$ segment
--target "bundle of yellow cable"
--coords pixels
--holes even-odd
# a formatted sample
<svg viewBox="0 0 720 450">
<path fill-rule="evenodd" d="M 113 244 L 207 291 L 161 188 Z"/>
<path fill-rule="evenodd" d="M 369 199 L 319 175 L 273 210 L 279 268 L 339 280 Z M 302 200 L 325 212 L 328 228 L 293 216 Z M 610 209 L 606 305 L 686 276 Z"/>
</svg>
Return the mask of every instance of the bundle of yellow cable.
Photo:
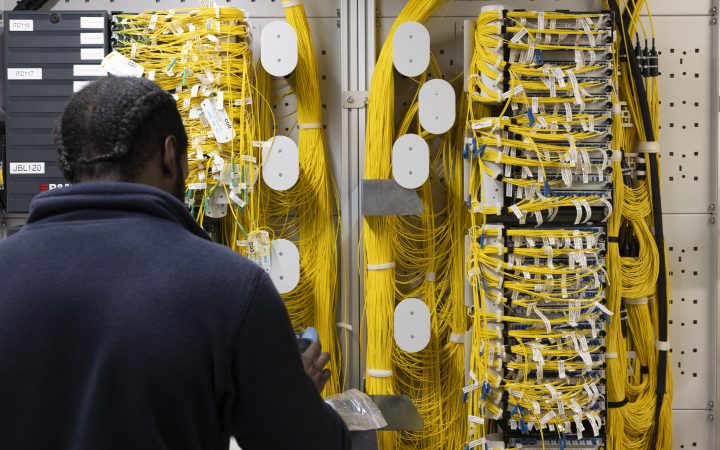
<svg viewBox="0 0 720 450">
<path fill-rule="evenodd" d="M 426 348 L 416 353 L 408 353 L 393 345 L 393 362 L 396 369 L 395 375 L 397 392 L 411 396 L 424 420 L 424 429 L 419 432 L 403 433 L 398 436 L 397 448 L 420 448 L 435 449 L 442 445 L 443 425 L 442 398 L 438 341 L 439 323 L 435 313 L 442 292 L 438 292 L 435 280 L 439 262 L 436 257 L 436 220 L 430 182 L 426 182 L 420 189 L 420 196 L 424 211 L 420 217 L 398 217 L 394 224 L 396 228 L 393 234 L 398 238 L 391 243 L 396 263 L 396 301 L 401 301 L 406 298 L 421 298 L 431 311 L 431 340 Z M 417 113 L 417 104 L 414 100 L 397 131 L 398 136 L 406 134 Z M 423 135 L 419 129 L 413 131 Z"/>
<path fill-rule="evenodd" d="M 392 217 L 365 217 L 363 229 L 364 263 L 365 313 L 367 325 L 366 389 L 369 394 L 392 394 L 396 392 L 392 358 L 393 338 L 393 318 L 395 303 L 395 261 L 391 245 L 395 237 Z M 397 26 L 408 21 L 425 22 L 443 2 L 442 0 L 409 0 L 394 23 L 378 56 L 370 86 L 367 118 L 364 179 L 388 179 L 391 168 L 391 152 L 395 136 L 394 129 L 394 87 L 392 54 L 393 50 L 392 41 Z M 396 448 L 393 433 L 380 433 L 380 446 L 385 450 Z"/>
<path fill-rule="evenodd" d="M 643 263 L 622 257 L 623 268 L 635 271 L 637 286 L 632 286 L 629 271 L 622 273 L 623 294 L 628 321 L 627 349 L 636 353 L 634 364 L 630 364 L 632 375 L 627 378 L 626 387 L 628 404 L 621 409 L 625 423 L 624 442 L 618 442 L 614 448 L 626 447 L 633 449 L 647 448 L 651 445 L 653 432 L 657 434 L 656 449 L 670 449 L 672 444 L 671 413 L 672 391 L 672 374 L 669 353 L 667 359 L 665 391 L 657 423 L 655 418 L 657 398 L 658 354 L 655 343 L 660 326 L 667 327 L 666 323 L 660 325 L 658 315 L 658 299 L 656 283 L 659 271 L 658 263 L 659 253 L 666 250 L 657 248 L 650 226 L 653 219 L 652 196 L 648 181 L 651 176 L 649 161 L 644 161 L 646 166 L 645 178 L 636 181 L 633 186 L 624 186 L 625 193 L 622 215 L 632 228 L 642 250 L 637 260 L 644 259 Z M 637 88 L 632 77 L 625 75 L 619 82 L 621 99 L 626 102 L 633 122 L 633 128 L 627 130 L 619 148 L 633 153 L 635 144 L 645 132 Z M 651 125 L 655 136 L 659 136 L 659 102 L 656 78 L 644 78 L 651 118 Z M 646 0 L 634 1 L 634 9 L 629 22 L 628 36 L 633 36 L 638 26 L 642 29 L 642 35 L 648 37 L 639 16 L 644 7 L 647 11 L 651 30 L 651 37 L 655 37 L 651 17 Z M 627 63 L 623 63 L 621 72 L 629 75 L 630 69 Z M 623 42 L 626 52 L 632 52 L 631 42 Z M 668 280 L 666 298 L 670 299 L 670 284 Z M 657 154 L 647 154 L 648 158 L 658 158 Z"/>
<path fill-rule="evenodd" d="M 293 199 L 299 225 L 299 247 L 301 254 L 301 275 L 311 281 L 311 295 L 304 304 L 313 309 L 312 325 L 317 329 L 325 350 L 330 353 L 331 359 L 328 367 L 332 373 L 323 393 L 329 395 L 341 391 L 340 376 L 341 358 L 336 330 L 338 298 L 337 279 L 338 275 L 337 254 L 340 221 L 334 219 L 334 213 L 339 212 L 337 193 L 330 167 L 329 157 L 322 124 L 322 110 L 316 56 L 309 25 L 303 4 L 295 1 L 283 4 L 287 21 L 295 30 L 298 40 L 298 62 L 294 78 L 294 90 L 296 95 L 299 136 L 298 141 L 300 160 L 300 181 L 293 191 Z"/>
<path fill-rule="evenodd" d="M 217 7 L 160 11 L 147 11 L 138 15 L 126 14 L 117 16 L 114 33 L 117 43 L 116 49 L 145 68 L 145 76 L 174 94 L 188 133 L 189 145 L 188 153 L 189 165 L 187 204 L 192 208 L 199 223 L 204 224 L 206 216 L 223 221 L 224 226 L 214 228 L 211 233 L 215 239 L 249 256 L 262 257 L 259 253 L 253 255 L 248 244 L 249 232 L 259 230 L 257 218 L 259 206 L 256 193 L 260 190 L 258 161 L 260 154 L 251 144 L 258 138 L 259 129 L 253 115 L 253 104 L 260 100 L 252 85 L 253 63 L 249 44 L 250 40 L 249 29 L 242 11 L 238 9 Z M 233 128 L 227 136 L 217 136 L 210 128 L 201 104 L 209 101 L 217 109 L 226 113 Z"/>
<path fill-rule="evenodd" d="M 454 132 L 437 137 L 423 131 L 417 121 L 418 106 L 417 91 L 397 131 L 397 137 L 412 131 L 428 140 L 432 148 L 439 144 L 430 164 L 431 176 L 419 192 L 424 209 L 421 217 L 400 217 L 395 222 L 393 253 L 396 261 L 396 302 L 408 298 L 421 298 L 431 311 L 431 341 L 425 349 L 417 353 L 407 353 L 395 346 L 393 353 L 397 391 L 412 398 L 424 420 L 423 432 L 400 434 L 397 447 L 411 449 L 439 449 L 464 447 L 467 425 L 462 398 L 459 394 L 464 384 L 464 332 L 467 328 L 467 319 L 464 306 L 463 249 L 455 245 L 441 245 L 442 242 L 461 242 L 465 234 L 466 208 L 463 198 L 462 161 L 456 149 L 463 143 L 464 127 L 459 125 Z M 457 213 L 448 213 L 450 206 L 438 208 L 433 200 L 433 190 L 445 187 L 444 180 L 457 186 L 448 201 Z M 430 71 L 435 78 L 441 78 L 441 71 L 432 57 Z M 453 270 L 458 274 L 454 290 L 450 287 Z M 417 81 L 418 89 L 425 81 L 427 76 L 423 73 Z M 445 176 L 438 180 L 434 174 L 441 170 Z M 457 168 L 452 168 L 453 161 L 458 163 Z M 454 231 L 456 238 L 449 237 Z"/>
<path fill-rule="evenodd" d="M 449 251 L 446 269 L 440 278 L 447 283 L 445 299 L 438 313 L 446 327 L 445 333 L 439 335 L 442 354 L 446 355 L 446 363 L 441 366 L 445 406 L 443 420 L 449 428 L 446 440 L 446 448 L 458 449 L 463 447 L 466 441 L 468 422 L 466 418 L 465 409 L 460 392 L 465 383 L 465 347 L 472 344 L 465 341 L 465 335 L 468 330 L 468 320 L 465 302 L 464 248 L 461 244 L 468 229 L 467 207 L 463 182 L 463 162 L 462 153 L 457 150 L 464 147 L 465 136 L 464 123 L 460 121 L 454 132 L 448 148 L 441 152 L 443 159 L 443 172 L 446 183 L 446 209 L 448 224 L 446 241 L 453 244 L 445 246 Z M 466 96 L 460 96 L 457 114 L 458 119 L 467 117 L 469 104 Z"/>
<path fill-rule="evenodd" d="M 605 341 L 607 349 L 605 357 L 607 382 L 607 400 L 608 404 L 607 413 L 608 417 L 606 428 L 608 449 L 617 449 L 622 447 L 625 436 L 625 420 L 622 413 L 622 409 L 627 401 L 625 386 L 627 382 L 627 369 L 628 365 L 626 344 L 622 332 L 621 320 L 612 320 L 608 327 Z M 622 164 L 619 157 L 614 157 L 612 162 L 613 200 L 613 214 L 609 219 L 607 225 L 607 244 L 606 263 L 609 281 L 606 287 L 606 296 L 607 306 L 619 319 L 621 314 L 622 289 L 619 242 L 618 235 L 622 219 L 624 199 L 624 186 Z M 616 107 L 613 117 L 613 148 L 618 149 L 622 148 L 620 144 L 625 136 L 620 110 Z M 613 103 L 619 103 L 618 95 L 613 92 Z M 614 85 L 617 86 L 618 74 L 616 70 L 614 77 Z M 615 51 L 614 64 L 620 59 Z"/>
</svg>

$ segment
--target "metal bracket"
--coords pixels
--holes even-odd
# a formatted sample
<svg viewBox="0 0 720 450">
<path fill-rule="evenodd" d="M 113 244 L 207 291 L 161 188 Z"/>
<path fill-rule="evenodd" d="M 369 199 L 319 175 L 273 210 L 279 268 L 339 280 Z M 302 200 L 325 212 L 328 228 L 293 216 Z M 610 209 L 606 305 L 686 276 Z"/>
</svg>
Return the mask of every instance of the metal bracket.
<svg viewBox="0 0 720 450">
<path fill-rule="evenodd" d="M 343 99 L 342 107 L 345 109 L 360 109 L 365 107 L 368 103 L 368 91 L 344 91 L 342 95 Z"/>
</svg>

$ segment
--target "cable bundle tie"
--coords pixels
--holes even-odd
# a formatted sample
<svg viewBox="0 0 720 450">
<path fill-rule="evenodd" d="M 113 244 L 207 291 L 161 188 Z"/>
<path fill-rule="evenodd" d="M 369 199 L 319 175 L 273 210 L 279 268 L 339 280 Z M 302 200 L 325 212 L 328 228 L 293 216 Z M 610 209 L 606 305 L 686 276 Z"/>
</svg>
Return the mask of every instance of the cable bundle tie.
<svg viewBox="0 0 720 450">
<path fill-rule="evenodd" d="M 644 305 L 648 304 L 648 299 L 647 297 L 644 297 L 635 299 L 628 298 L 624 298 L 623 301 L 626 305 Z"/>
<path fill-rule="evenodd" d="M 622 151 L 620 150 L 612 150 L 612 154 L 611 161 L 618 162 L 622 161 Z"/>
<path fill-rule="evenodd" d="M 309 123 L 305 124 L 298 124 L 297 127 L 298 130 L 311 129 L 321 129 L 323 125 L 320 123 Z"/>
<path fill-rule="evenodd" d="M 604 354 L 605 359 L 617 359 L 619 356 L 617 352 L 608 352 Z"/>
<path fill-rule="evenodd" d="M 288 8 L 301 5 L 302 3 L 301 1 L 297 0 L 287 0 L 282 3 L 284 8 Z"/>
<path fill-rule="evenodd" d="M 368 370 L 368 375 L 375 378 L 388 378 L 393 376 L 393 371 L 391 370 L 369 369 Z"/>
<path fill-rule="evenodd" d="M 608 401 L 607 404 L 607 408 L 619 408 L 625 406 L 628 402 L 628 400 L 626 396 L 624 399 L 618 402 L 612 402 Z"/>
<path fill-rule="evenodd" d="M 656 341 L 655 346 L 657 350 L 667 352 L 670 350 L 670 342 L 668 341 Z"/>
<path fill-rule="evenodd" d="M 465 344 L 465 333 L 450 333 L 449 337 L 449 341 L 453 343 L 461 344 Z"/>
<path fill-rule="evenodd" d="M 436 273 L 434 272 L 428 272 L 425 277 L 426 281 L 431 282 L 435 282 L 436 280 Z"/>
<path fill-rule="evenodd" d="M 660 153 L 660 146 L 658 141 L 642 141 L 638 143 L 637 148 L 639 153 Z"/>
<path fill-rule="evenodd" d="M 269 140 L 265 141 L 254 141 L 252 142 L 252 146 L 258 148 L 268 148 L 272 147 L 272 140 Z"/>
<path fill-rule="evenodd" d="M 374 264 L 368 264 L 367 266 L 367 270 L 375 271 L 382 270 L 390 269 L 395 267 L 397 263 L 393 262 L 388 262 L 390 263 Z"/>
<path fill-rule="evenodd" d="M 353 331 L 353 327 L 351 324 L 338 322 L 336 325 L 337 325 L 337 327 L 345 329 L 349 331 Z"/>
</svg>

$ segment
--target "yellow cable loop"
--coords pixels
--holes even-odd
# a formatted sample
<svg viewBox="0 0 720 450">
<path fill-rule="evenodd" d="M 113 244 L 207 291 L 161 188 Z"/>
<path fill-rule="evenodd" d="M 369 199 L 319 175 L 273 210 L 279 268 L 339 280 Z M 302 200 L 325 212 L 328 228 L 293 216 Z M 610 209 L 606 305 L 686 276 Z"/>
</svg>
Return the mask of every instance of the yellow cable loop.
<svg viewBox="0 0 720 450">
<path fill-rule="evenodd" d="M 331 353 L 331 360 L 328 366 L 332 374 L 322 394 L 329 395 L 341 391 L 340 378 L 341 359 L 337 334 L 338 277 L 337 250 L 340 219 L 334 217 L 340 211 L 337 192 L 330 168 L 329 154 L 322 126 L 323 120 L 316 55 L 303 3 L 292 6 L 284 5 L 286 19 L 296 32 L 298 39 L 298 65 L 295 72 L 294 83 L 297 102 L 301 180 L 294 190 L 304 192 L 303 197 L 295 198 L 295 208 L 299 222 L 299 241 L 304 258 L 300 269 L 312 280 L 311 294 L 308 299 L 314 312 L 314 322 L 308 324 L 316 327 L 325 350 Z"/>
</svg>

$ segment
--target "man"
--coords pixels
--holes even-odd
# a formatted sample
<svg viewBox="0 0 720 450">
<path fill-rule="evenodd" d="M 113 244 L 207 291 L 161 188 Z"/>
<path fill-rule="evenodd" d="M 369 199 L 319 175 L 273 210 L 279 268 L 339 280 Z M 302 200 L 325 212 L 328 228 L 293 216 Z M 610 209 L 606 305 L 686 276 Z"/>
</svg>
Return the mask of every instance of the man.
<svg viewBox="0 0 720 450">
<path fill-rule="evenodd" d="M 340 419 L 318 395 L 329 375 L 323 368 L 329 358 L 315 344 L 303 355 L 305 371 L 284 305 L 268 276 L 259 267 L 222 246 L 212 243 L 190 216 L 181 201 L 185 190 L 187 138 L 173 97 L 146 79 L 109 77 L 94 82 L 73 97 L 61 117 L 57 133 L 59 161 L 67 179 L 76 185 L 42 194 L 33 201 L 29 218 L 22 231 L 0 244 L 0 272 L 4 275 L 0 300 L 0 449 L 22 450 L 51 448 L 61 450 L 225 450 L 232 434 L 244 450 L 342 450 L 350 447 L 348 433 Z"/>
</svg>

